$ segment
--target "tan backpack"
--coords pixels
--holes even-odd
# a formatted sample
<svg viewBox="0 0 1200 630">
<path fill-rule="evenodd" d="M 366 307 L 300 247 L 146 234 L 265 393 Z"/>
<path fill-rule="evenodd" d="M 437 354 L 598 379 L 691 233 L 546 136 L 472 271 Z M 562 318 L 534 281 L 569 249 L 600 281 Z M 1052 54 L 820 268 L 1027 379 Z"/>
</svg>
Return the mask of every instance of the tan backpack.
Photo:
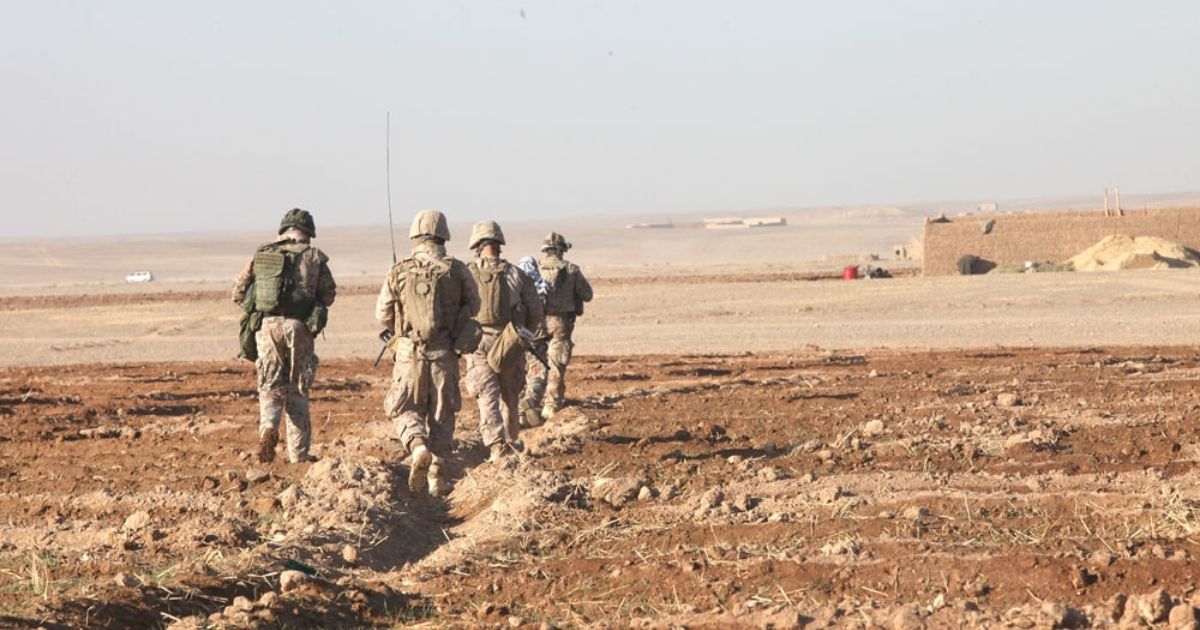
<svg viewBox="0 0 1200 630">
<path fill-rule="evenodd" d="M 496 327 L 502 327 L 511 320 L 511 305 L 513 301 L 511 294 L 511 288 L 505 278 L 510 265 L 507 261 L 500 260 L 496 265 L 483 265 L 478 261 L 469 262 L 469 268 L 477 282 L 479 289 L 481 304 L 476 320 L 483 326 Z"/>
<path fill-rule="evenodd" d="M 439 330 L 448 330 L 452 324 L 449 319 L 453 314 L 444 313 L 439 293 L 439 289 L 443 279 L 451 272 L 451 261 L 423 257 L 404 260 L 402 271 L 397 277 L 402 287 L 392 287 L 399 297 L 403 306 L 403 328 L 400 332 L 416 343 L 427 343 L 433 339 Z"/>
</svg>

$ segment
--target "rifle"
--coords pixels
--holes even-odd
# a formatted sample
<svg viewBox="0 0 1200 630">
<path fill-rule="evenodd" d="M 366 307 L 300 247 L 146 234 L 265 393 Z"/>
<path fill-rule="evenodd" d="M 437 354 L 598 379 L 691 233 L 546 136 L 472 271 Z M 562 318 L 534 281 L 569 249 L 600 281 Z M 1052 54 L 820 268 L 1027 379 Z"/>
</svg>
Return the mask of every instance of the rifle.
<svg viewBox="0 0 1200 630">
<path fill-rule="evenodd" d="M 378 337 L 383 344 L 383 345 L 373 365 L 373 367 L 377 368 L 384 355 L 388 349 L 390 340 L 394 337 L 394 333 L 391 330 L 385 329 L 378 334 Z"/>
</svg>

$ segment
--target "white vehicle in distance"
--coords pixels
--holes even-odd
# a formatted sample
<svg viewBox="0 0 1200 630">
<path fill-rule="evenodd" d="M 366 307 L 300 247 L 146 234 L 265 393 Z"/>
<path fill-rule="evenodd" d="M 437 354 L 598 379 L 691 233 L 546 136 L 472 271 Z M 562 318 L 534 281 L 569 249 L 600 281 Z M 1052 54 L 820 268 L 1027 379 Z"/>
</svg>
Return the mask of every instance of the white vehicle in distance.
<svg viewBox="0 0 1200 630">
<path fill-rule="evenodd" d="M 144 271 L 136 271 L 129 273 L 125 278 L 126 283 L 142 283 L 154 281 L 154 276 L 152 272 L 143 270 Z"/>
</svg>

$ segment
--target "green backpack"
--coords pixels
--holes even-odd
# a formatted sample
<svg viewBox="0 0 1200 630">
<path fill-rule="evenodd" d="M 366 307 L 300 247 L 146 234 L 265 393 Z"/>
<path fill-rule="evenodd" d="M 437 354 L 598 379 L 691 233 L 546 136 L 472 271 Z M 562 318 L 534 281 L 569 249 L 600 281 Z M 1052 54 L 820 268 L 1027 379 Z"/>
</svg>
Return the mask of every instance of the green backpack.
<svg viewBox="0 0 1200 630">
<path fill-rule="evenodd" d="M 255 308 L 260 313 L 284 316 L 299 319 L 307 319 L 311 313 L 314 303 L 313 297 L 306 294 L 296 282 L 299 260 L 307 246 L 297 250 L 277 243 L 273 243 L 263 247 L 256 253 L 253 261 Z"/>
</svg>

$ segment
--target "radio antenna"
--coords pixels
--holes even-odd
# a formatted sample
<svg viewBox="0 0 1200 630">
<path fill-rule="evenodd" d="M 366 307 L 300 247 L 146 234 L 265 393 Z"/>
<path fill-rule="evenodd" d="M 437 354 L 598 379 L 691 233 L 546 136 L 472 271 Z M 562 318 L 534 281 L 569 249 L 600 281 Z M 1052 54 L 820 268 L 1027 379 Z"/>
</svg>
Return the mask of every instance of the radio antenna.
<svg viewBox="0 0 1200 630">
<path fill-rule="evenodd" d="M 386 120 L 386 155 L 385 160 L 386 164 L 387 188 L 387 204 L 389 223 L 389 231 L 392 251 L 393 265 L 397 262 L 391 194 L 390 146 L 390 110 L 388 110 Z"/>
</svg>

